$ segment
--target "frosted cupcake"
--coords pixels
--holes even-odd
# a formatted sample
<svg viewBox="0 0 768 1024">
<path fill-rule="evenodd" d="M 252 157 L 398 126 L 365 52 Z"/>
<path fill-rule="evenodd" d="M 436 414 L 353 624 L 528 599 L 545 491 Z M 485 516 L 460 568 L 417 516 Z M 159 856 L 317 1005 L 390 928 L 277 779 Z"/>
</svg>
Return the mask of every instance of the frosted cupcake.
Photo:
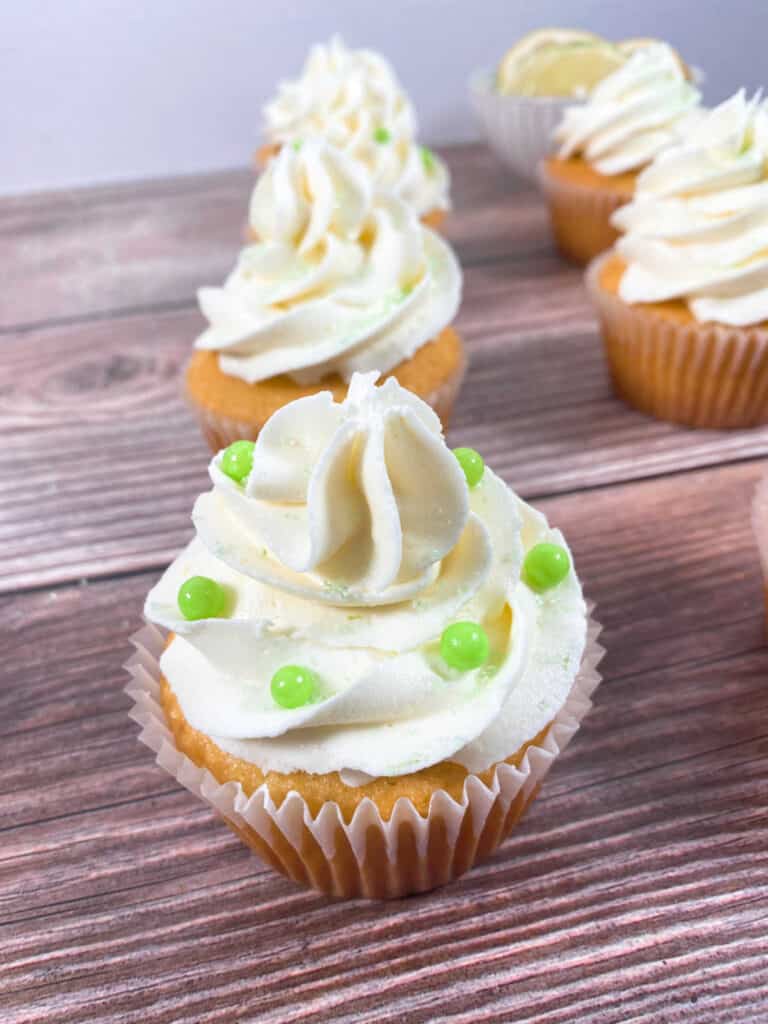
<svg viewBox="0 0 768 1024">
<path fill-rule="evenodd" d="M 243 441 L 216 455 L 209 468 L 213 486 L 193 507 L 196 535 L 146 598 L 145 615 L 171 633 L 167 646 L 151 631 L 138 637 L 132 690 L 145 739 L 168 770 L 220 812 L 240 837 L 273 866 L 298 881 L 340 896 L 394 897 L 434 887 L 460 874 L 496 848 L 535 795 L 544 775 L 589 708 L 599 653 L 570 554 L 561 534 L 511 492 L 472 449 L 448 450 L 436 414 L 392 378 L 376 388 L 376 373 L 355 375 L 342 404 L 326 392 L 296 401 L 274 414 L 254 445 Z"/>
<path fill-rule="evenodd" d="M 756 99 L 749 102 L 742 91 L 712 111 L 690 133 L 685 142 L 659 156 L 638 179 L 636 199 L 613 216 L 616 227 L 625 233 L 614 249 L 591 265 L 587 281 L 599 312 L 607 357 L 616 389 L 631 405 L 660 418 L 698 427 L 746 427 L 768 422 L 768 115 L 765 104 Z"/>
<path fill-rule="evenodd" d="M 353 372 L 374 369 L 392 375 L 430 404 L 446 424 L 465 369 L 464 345 L 450 326 L 460 303 L 461 271 L 450 245 L 421 223 L 412 208 L 392 194 L 378 191 L 361 162 L 319 140 L 308 140 L 298 148 L 284 146 L 259 179 L 251 200 L 250 221 L 259 240 L 242 249 L 237 264 L 221 288 L 201 288 L 197 299 L 209 325 L 199 337 L 186 376 L 187 393 L 199 415 L 203 430 L 214 452 L 237 438 L 253 439 L 274 411 L 291 400 L 328 388 L 340 399 Z"/>
<path fill-rule="evenodd" d="M 676 143 L 698 115 L 699 93 L 687 77 L 688 71 L 674 50 L 664 43 L 650 42 L 636 47 L 627 62 L 597 85 L 586 104 L 567 109 L 553 136 L 560 146 L 558 154 L 543 161 L 539 177 L 547 199 L 555 239 L 564 256 L 580 264 L 585 264 L 616 241 L 617 233 L 610 220 L 613 211 L 633 198 L 638 173 L 665 149 Z"/>
<path fill-rule="evenodd" d="M 277 96 L 264 108 L 264 131 L 267 141 L 257 156 L 262 165 L 284 145 L 297 144 L 311 137 L 323 138 L 363 163 L 369 170 L 377 187 L 392 192 L 413 208 L 417 214 L 433 227 L 439 225 L 450 206 L 449 192 L 450 182 L 446 166 L 431 150 L 417 142 L 417 121 L 415 112 L 392 67 L 381 55 L 366 49 L 350 50 L 337 35 L 329 43 L 313 45 L 299 78 L 281 83 Z"/>
</svg>

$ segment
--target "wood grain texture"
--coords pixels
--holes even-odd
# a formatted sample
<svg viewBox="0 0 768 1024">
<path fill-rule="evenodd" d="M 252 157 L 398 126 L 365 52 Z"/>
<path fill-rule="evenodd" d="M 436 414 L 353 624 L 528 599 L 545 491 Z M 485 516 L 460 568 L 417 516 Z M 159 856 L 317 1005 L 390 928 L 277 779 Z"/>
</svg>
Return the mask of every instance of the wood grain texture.
<svg viewBox="0 0 768 1024">
<path fill-rule="evenodd" d="M 192 500 L 205 487 L 208 452 L 181 397 L 180 375 L 201 322 L 195 310 L 125 316 L 111 321 L 88 321 L 15 333 L 0 340 L 0 477 L 11 484 L 0 491 L 0 591 L 163 565 L 189 532 Z M 541 495 L 768 454 L 768 427 L 739 432 L 691 431 L 649 419 L 627 408 L 611 394 L 600 347 L 578 274 L 549 256 L 532 264 L 470 268 L 466 273 L 466 297 L 458 323 L 470 353 L 471 369 L 455 410 L 450 439 L 482 450 L 489 463 L 524 496 Z M 548 267 L 564 306 L 538 314 L 525 291 L 539 291 Z"/>
<path fill-rule="evenodd" d="M 448 227 L 467 269 L 460 323 L 472 362 L 451 435 L 473 446 L 566 532 L 609 648 L 596 706 L 522 824 L 494 858 L 438 893 L 390 904 L 330 903 L 270 873 L 197 801 L 154 765 L 127 714 L 123 669 L 145 593 L 189 534 L 191 501 L 206 484 L 206 452 L 179 394 L 178 376 L 199 323 L 191 298 L 196 284 L 221 277 L 233 255 L 251 177 L 245 172 L 0 202 L 0 256 L 11 277 L 0 298 L 0 1010 L 2 1024 L 310 1022 L 585 1022 L 589 1024 L 763 1024 L 768 1018 L 768 666 L 760 570 L 749 524 L 749 504 L 768 449 L 768 432 L 692 433 L 648 420 L 612 399 L 579 273 L 559 262 L 548 240 L 545 212 L 534 195 L 507 183 L 480 148 L 450 152 L 458 208 Z"/>
<path fill-rule="evenodd" d="M 572 1020 L 577 1009 L 590 1021 L 758 1021 L 767 1010 L 765 940 L 768 917 L 768 729 L 767 663 L 759 571 L 745 511 L 761 467 L 749 464 L 658 480 L 547 499 L 540 506 L 573 539 L 575 558 L 604 623 L 608 653 L 596 708 L 556 769 L 524 824 L 494 859 L 439 894 L 390 905 L 333 905 L 298 890 L 260 866 L 206 810 L 153 766 L 126 714 L 121 665 L 151 574 L 2 598 L 2 644 L 25 685 L 3 690 L 3 842 L 0 863 L 0 949 L 4 1011 L 26 1021 L 139 1020 L 151 1003 L 153 1021 L 308 1020 Z"/>
<path fill-rule="evenodd" d="M 142 309 L 193 306 L 195 290 L 202 284 L 218 284 L 231 268 L 242 237 L 254 175 L 247 170 L 180 178 L 20 197 L 0 202 L 0 264 L 3 268 L 3 288 L 0 292 L 0 332 L 27 325 L 87 318 L 109 318 Z M 541 242 L 542 209 L 531 206 L 530 195 L 503 176 L 483 147 L 457 147 L 444 153 L 453 171 L 453 200 L 463 214 L 450 217 L 445 228 L 465 263 L 516 250 L 510 227 L 514 217 L 520 243 L 533 231 Z M 519 198 L 500 214 L 500 201 L 517 194 Z"/>
</svg>

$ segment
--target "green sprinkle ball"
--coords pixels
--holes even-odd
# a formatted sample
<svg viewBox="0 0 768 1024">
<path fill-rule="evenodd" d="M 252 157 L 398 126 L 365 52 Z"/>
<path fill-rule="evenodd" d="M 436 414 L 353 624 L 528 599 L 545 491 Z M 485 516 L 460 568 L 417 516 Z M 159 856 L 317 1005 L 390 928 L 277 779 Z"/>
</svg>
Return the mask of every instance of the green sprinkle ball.
<svg viewBox="0 0 768 1024">
<path fill-rule="evenodd" d="M 286 665 L 277 670 L 272 678 L 270 687 L 272 697 L 276 704 L 285 709 L 294 709 L 305 705 L 311 701 L 316 691 L 317 679 L 314 673 L 304 666 Z"/>
<path fill-rule="evenodd" d="M 452 450 L 463 471 L 469 487 L 474 489 L 483 477 L 485 465 L 484 461 L 480 454 L 474 449 L 466 447 L 460 447 Z"/>
<path fill-rule="evenodd" d="M 212 579 L 204 576 L 193 576 L 185 581 L 181 586 L 178 592 L 177 602 L 180 611 L 185 619 L 192 621 L 220 616 L 224 610 L 225 602 L 225 594 L 224 589 L 219 583 Z"/>
<path fill-rule="evenodd" d="M 229 445 L 224 451 L 221 462 L 221 468 L 224 473 L 237 483 L 241 483 L 248 477 L 253 465 L 254 442 L 246 440 L 238 440 Z"/>
<path fill-rule="evenodd" d="M 450 667 L 463 671 L 469 671 L 480 667 L 486 662 L 489 656 L 489 641 L 485 630 L 477 623 L 469 621 L 453 623 L 443 631 L 440 642 L 440 650 L 442 658 Z"/>
<path fill-rule="evenodd" d="M 530 549 L 524 560 L 522 574 L 523 581 L 533 590 L 538 593 L 542 593 L 553 588 L 563 581 L 570 570 L 571 565 L 568 553 L 562 546 L 545 542 L 536 545 Z"/>
<path fill-rule="evenodd" d="M 391 139 L 391 134 L 389 130 L 384 127 L 378 127 L 374 130 L 373 137 L 376 142 L 380 144 L 387 144 Z"/>
<path fill-rule="evenodd" d="M 291 144 L 293 149 L 298 152 L 302 147 L 303 143 L 303 139 L 295 139 Z"/>
<path fill-rule="evenodd" d="M 434 154 L 427 146 L 421 146 L 420 149 L 422 162 L 426 172 L 430 174 L 435 170 L 436 164 L 436 159 Z"/>
</svg>

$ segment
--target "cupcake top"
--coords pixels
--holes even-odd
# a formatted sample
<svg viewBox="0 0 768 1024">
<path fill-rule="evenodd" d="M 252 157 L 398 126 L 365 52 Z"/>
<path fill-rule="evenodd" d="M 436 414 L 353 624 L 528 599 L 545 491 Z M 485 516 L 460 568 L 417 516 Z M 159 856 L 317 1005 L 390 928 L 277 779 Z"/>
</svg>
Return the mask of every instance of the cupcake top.
<svg viewBox="0 0 768 1024">
<path fill-rule="evenodd" d="M 685 68 L 676 52 L 665 43 L 650 42 L 636 47 L 624 65 L 602 80 L 592 92 L 586 104 L 568 108 L 555 132 L 555 139 L 560 145 L 558 156 L 563 159 L 580 155 L 600 173 L 609 176 L 636 170 L 648 164 L 663 150 L 677 141 L 696 112 L 701 95 L 687 78 Z"/>
<path fill-rule="evenodd" d="M 664 152 L 639 176 L 634 201 L 614 214 L 613 224 L 625 234 L 616 245 L 618 253 L 627 264 L 618 292 L 626 302 L 657 302 L 683 298 L 696 320 L 740 326 L 768 321 L 768 108 L 758 95 L 749 102 L 743 90 L 707 114 L 677 146 Z"/>
<path fill-rule="evenodd" d="M 346 151 L 366 165 L 378 186 L 393 192 L 414 208 L 418 215 L 449 208 L 449 176 L 445 165 L 426 147 L 418 145 L 416 115 L 390 64 L 380 55 L 370 50 L 347 48 L 336 35 L 326 44 L 313 45 L 299 78 L 281 83 L 276 97 L 264 107 L 265 133 L 270 142 L 281 145 L 319 137 Z"/>
<path fill-rule="evenodd" d="M 257 764 L 263 771 L 362 772 L 375 777 L 405 774 L 447 759 L 478 772 L 507 757 L 542 730 L 565 702 L 579 667 L 586 640 L 586 609 L 563 537 L 507 488 L 471 449 L 448 450 L 433 410 L 391 378 L 377 388 L 375 373 L 353 376 L 346 401 L 336 404 L 327 391 L 289 404 L 269 419 L 255 444 L 238 441 L 211 461 L 212 490 L 199 497 L 192 512 L 197 535 L 147 596 L 145 615 L 176 634 L 160 664 L 190 724 L 211 736 L 227 752 Z"/>
<path fill-rule="evenodd" d="M 235 267 L 221 288 L 201 288 L 197 294 L 201 311 L 210 324 L 195 342 L 197 348 L 218 351 L 221 371 L 251 383 L 286 373 L 301 385 L 315 383 L 330 373 L 339 373 L 347 381 L 355 371 L 377 369 L 385 373 L 413 355 L 424 344 L 438 335 L 454 319 L 461 296 L 461 272 L 453 251 L 445 241 L 422 225 L 412 208 L 392 194 L 377 189 L 364 165 L 319 139 L 309 139 L 299 146 L 287 146 L 271 161 L 257 183 L 251 199 L 250 222 L 258 241 L 243 248 Z"/>
</svg>

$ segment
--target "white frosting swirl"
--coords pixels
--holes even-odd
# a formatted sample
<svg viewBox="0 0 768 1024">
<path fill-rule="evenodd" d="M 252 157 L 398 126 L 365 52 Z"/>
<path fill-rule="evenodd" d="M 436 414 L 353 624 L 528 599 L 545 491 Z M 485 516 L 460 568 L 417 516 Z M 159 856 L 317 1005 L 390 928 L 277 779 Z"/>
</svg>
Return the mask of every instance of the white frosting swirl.
<svg viewBox="0 0 768 1024">
<path fill-rule="evenodd" d="M 452 249 L 442 238 L 422 225 L 411 208 L 392 195 L 376 191 L 363 166 L 324 142 L 309 139 L 297 149 L 287 145 L 270 163 L 254 189 L 249 216 L 260 241 L 245 247 L 222 288 L 203 288 L 198 292 L 199 306 L 211 325 L 196 340 L 196 348 L 217 350 L 222 371 L 251 383 L 286 373 L 301 384 L 311 384 L 336 371 L 347 381 L 354 372 L 376 369 L 385 374 L 442 331 L 454 317 L 460 301 L 461 273 Z"/>
<path fill-rule="evenodd" d="M 566 158 L 580 154 L 603 175 L 615 175 L 646 166 L 659 153 L 676 141 L 696 114 L 700 96 L 697 90 L 686 78 L 678 57 L 667 44 L 653 42 L 636 50 L 625 64 L 598 84 L 585 104 L 568 108 L 555 132 L 555 139 L 560 144 L 559 157 Z"/>
<path fill-rule="evenodd" d="M 285 144 L 313 137 L 323 138 L 361 161 L 370 171 L 377 187 L 392 192 L 411 205 L 420 216 L 431 211 L 449 209 L 449 175 L 444 163 L 416 142 L 417 127 L 415 113 L 390 64 L 380 55 L 365 49 L 351 50 L 335 35 L 328 44 L 318 44 L 312 47 L 300 77 L 280 84 L 277 97 L 267 104 L 264 111 L 267 137 L 272 143 Z"/>
<path fill-rule="evenodd" d="M 758 96 L 749 102 L 742 91 L 712 111 L 687 136 L 682 143 L 661 155 L 638 179 L 635 200 L 615 213 L 613 223 L 626 235 L 617 242 L 617 250 L 628 266 L 620 282 L 619 294 L 626 302 L 659 302 L 678 298 L 686 300 L 694 317 L 700 322 L 715 321 L 740 327 L 768 320 L 768 118 L 768 110 Z"/>
<path fill-rule="evenodd" d="M 480 484 L 469 492 L 457 461 L 445 446 L 437 417 L 427 406 L 391 379 L 377 389 L 372 374 L 354 378 L 344 404 L 335 404 L 327 393 L 296 401 L 273 416 L 256 442 L 252 471 L 243 488 L 222 474 L 219 455 L 210 463 L 214 489 L 198 498 L 193 515 L 198 534 L 148 595 L 145 615 L 176 633 L 160 664 L 189 722 L 235 756 L 247 758 L 266 771 L 363 772 L 372 775 L 399 775 L 449 758 L 476 772 L 508 756 L 545 726 L 565 701 L 578 669 L 585 642 L 587 614 L 574 572 L 554 591 L 539 598 L 519 581 L 524 551 L 539 540 L 564 541 L 487 468 Z M 481 623 L 490 637 L 491 657 L 483 667 L 465 673 L 447 667 L 439 655 L 439 638 L 447 624 L 467 620 Z M 182 581 L 193 575 L 206 575 L 224 584 L 229 596 L 228 617 L 188 622 L 180 616 L 175 599 Z M 276 706 L 270 695 L 270 677 L 284 664 L 305 664 L 321 680 L 318 700 L 290 711 Z"/>
</svg>

